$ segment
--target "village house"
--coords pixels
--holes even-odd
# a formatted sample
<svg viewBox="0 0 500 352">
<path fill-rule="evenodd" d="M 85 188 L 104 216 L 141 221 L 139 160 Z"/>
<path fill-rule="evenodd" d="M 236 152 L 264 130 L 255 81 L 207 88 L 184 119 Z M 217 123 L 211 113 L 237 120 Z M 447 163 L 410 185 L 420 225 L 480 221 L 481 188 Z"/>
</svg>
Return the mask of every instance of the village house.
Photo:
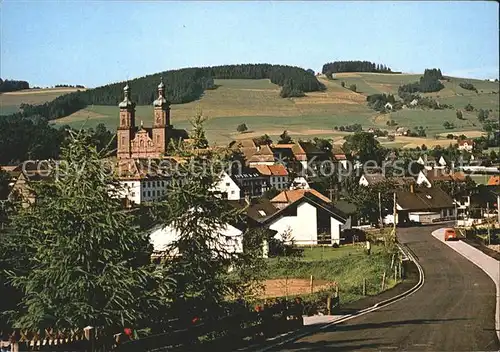
<svg viewBox="0 0 500 352">
<path fill-rule="evenodd" d="M 409 176 L 391 177 L 387 177 L 381 173 L 364 173 L 360 178 L 358 182 L 359 185 L 367 187 L 367 186 L 371 186 L 375 185 L 379 183 L 387 182 L 394 185 L 396 187 L 404 186 L 410 184 L 415 183 L 415 179 Z"/>
<path fill-rule="evenodd" d="M 256 152 L 246 160 L 246 164 L 250 167 L 255 167 L 259 165 L 269 166 L 275 164 L 275 158 L 272 150 L 269 145 L 262 145 L 256 147 Z"/>
<path fill-rule="evenodd" d="M 261 197 L 266 191 L 270 189 L 269 180 L 267 176 L 261 174 L 258 169 L 249 167 L 245 167 L 239 172 L 231 175 L 231 177 L 239 187 L 242 197 L 251 197 L 249 198 Z"/>
<path fill-rule="evenodd" d="M 421 185 L 425 186 L 429 188 L 433 186 L 434 183 L 438 181 L 457 182 L 465 182 L 466 180 L 465 174 L 462 172 L 454 172 L 443 169 L 434 168 L 430 170 L 425 170 L 420 171 L 418 175 L 417 174 L 416 184 L 420 186 Z"/>
<path fill-rule="evenodd" d="M 490 177 L 487 183 L 487 185 L 492 186 L 496 186 L 500 185 L 500 175 L 494 175 Z"/>
<path fill-rule="evenodd" d="M 291 204 L 300 198 L 304 197 L 307 194 L 311 194 L 320 199 L 326 203 L 331 203 L 330 199 L 322 194 L 316 190 L 311 188 L 312 189 L 305 189 L 287 190 L 280 193 L 269 201 L 278 209 L 282 209 Z"/>
<path fill-rule="evenodd" d="M 280 164 L 275 164 L 273 165 L 258 165 L 255 167 L 259 172 L 262 175 L 269 179 L 268 183 L 269 187 L 280 191 L 288 188 L 290 183 L 289 181 L 288 172 L 284 165 Z"/>
<path fill-rule="evenodd" d="M 57 164 L 58 161 L 52 160 L 37 160 L 35 161 L 28 161 L 15 167 L 10 169 L 9 174 L 11 175 L 10 190 L 8 197 L 8 199 L 12 200 L 16 199 L 21 201 L 24 208 L 34 203 L 37 197 L 29 183 L 41 182 L 54 180 L 56 176 Z"/>
<path fill-rule="evenodd" d="M 410 133 L 410 129 L 409 129 L 405 127 L 398 127 L 395 132 L 395 136 L 406 136 Z"/>
<path fill-rule="evenodd" d="M 425 169 L 430 170 L 434 169 L 435 168 L 444 168 L 448 165 L 446 161 L 443 156 L 441 156 L 437 159 L 433 157 L 426 154 L 422 155 L 424 156 L 420 156 L 417 160 L 418 163 L 424 166 Z"/>
<path fill-rule="evenodd" d="M 471 152 L 473 150 L 474 142 L 473 140 L 469 139 L 460 139 L 462 140 L 458 140 L 458 150 Z"/>
<path fill-rule="evenodd" d="M 292 181 L 290 185 L 290 190 L 300 189 L 307 190 L 311 189 L 311 186 L 309 182 L 303 177 L 295 177 Z"/>
<path fill-rule="evenodd" d="M 173 158 L 163 159 L 118 159 L 116 167 L 115 174 L 121 186 L 120 197 L 125 200 L 125 205 L 128 207 L 139 204 L 159 201 L 165 198 L 167 191 L 173 180 L 174 173 L 177 163 L 183 161 Z"/>
<path fill-rule="evenodd" d="M 287 233 L 297 245 L 315 245 L 321 243 L 336 245 L 340 244 L 342 229 L 347 220 L 346 216 L 333 206 L 329 199 L 318 192 L 312 190 L 308 191 L 285 191 L 270 201 L 280 209 L 263 222 L 271 229 L 277 231 L 276 238 L 284 240 Z"/>
<path fill-rule="evenodd" d="M 227 172 L 223 172 L 220 176 L 216 184 L 212 189 L 213 191 L 222 193 L 222 197 L 229 200 L 237 200 L 241 199 L 242 195 L 241 188 L 233 178 Z"/>
<path fill-rule="evenodd" d="M 411 221 L 422 223 L 430 223 L 442 220 L 447 220 L 454 219 L 456 215 L 454 201 L 448 194 L 441 189 L 436 187 L 430 188 L 421 188 L 411 185 L 409 190 L 400 190 L 396 191 L 396 195 L 397 223 L 403 223 Z M 389 214 L 384 219 L 384 224 L 394 224 L 394 214 Z"/>
</svg>

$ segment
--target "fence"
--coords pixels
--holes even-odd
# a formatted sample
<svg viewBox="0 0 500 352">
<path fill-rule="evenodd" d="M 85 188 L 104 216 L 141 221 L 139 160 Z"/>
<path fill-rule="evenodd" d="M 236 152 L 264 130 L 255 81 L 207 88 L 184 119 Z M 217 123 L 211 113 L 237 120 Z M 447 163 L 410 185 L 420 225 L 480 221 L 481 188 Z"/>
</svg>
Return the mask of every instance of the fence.
<svg viewBox="0 0 500 352">
<path fill-rule="evenodd" d="M 160 350 L 165 351 L 175 351 L 184 350 L 195 351 L 200 350 L 229 351 L 253 342 L 301 327 L 303 323 L 302 314 L 303 308 L 301 303 L 284 301 L 271 306 L 265 305 L 256 307 L 255 311 L 249 311 L 215 320 L 194 323 L 192 326 L 136 340 L 126 341 L 117 346 L 117 351 L 123 352 Z"/>
<path fill-rule="evenodd" d="M 23 329 L 15 329 L 9 332 L 1 331 L 1 343 L 3 350 L 15 352 L 28 351 L 63 351 L 98 352 L 104 352 L 112 349 L 113 341 L 104 337 L 99 338 L 96 334 L 96 328 L 88 327 L 83 329 L 70 329 L 63 331 L 56 331 L 52 329 L 46 329 L 34 331 Z M 107 347 L 103 343 L 106 342 Z"/>
</svg>

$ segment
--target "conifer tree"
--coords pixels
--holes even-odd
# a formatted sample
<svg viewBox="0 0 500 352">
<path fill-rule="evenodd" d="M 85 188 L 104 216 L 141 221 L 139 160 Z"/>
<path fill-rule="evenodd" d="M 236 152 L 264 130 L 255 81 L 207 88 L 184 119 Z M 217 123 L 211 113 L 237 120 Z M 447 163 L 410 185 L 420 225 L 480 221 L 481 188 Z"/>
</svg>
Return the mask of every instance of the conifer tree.
<svg viewBox="0 0 500 352">
<path fill-rule="evenodd" d="M 148 236 L 139 230 L 135 223 L 133 215 L 124 211 L 118 195 L 120 188 L 95 147 L 89 147 L 90 135 L 81 132 L 72 136 L 73 140 L 63 151 L 62 160 L 52 177 L 52 181 L 29 184 L 36 196 L 35 203 L 21 210 L 14 218 L 15 236 L 10 236 L 24 265 L 24 270 L 17 270 L 10 273 L 10 283 L 24 294 L 18 309 L 9 315 L 14 326 L 34 329 L 49 327 L 57 329 L 80 328 L 90 325 L 111 332 L 120 332 L 125 327 L 137 328 L 150 320 L 150 312 L 158 310 L 162 305 L 158 297 L 163 291 L 159 283 L 159 274 L 150 263 L 151 248 Z M 171 282 L 168 277 L 163 276 L 162 283 Z"/>
<path fill-rule="evenodd" d="M 176 287 L 172 294 L 174 308 L 173 315 L 181 319 L 196 316 L 201 318 L 214 317 L 220 313 L 228 297 L 241 297 L 257 278 L 258 268 L 263 262 L 257 258 L 261 252 L 262 237 L 257 233 L 247 230 L 244 235 L 243 253 L 235 253 L 231 246 L 243 239 L 229 236 L 224 230 L 228 229 L 229 225 L 246 227 L 241 211 L 231 207 L 213 187 L 218 180 L 221 171 L 226 169 L 227 154 L 219 154 L 208 148 L 202 154 L 196 147 L 204 137 L 203 120 L 198 115 L 193 120 L 193 132 L 190 137 L 194 140 L 191 144 L 178 146 L 176 154 L 186 157 L 187 161 L 178 165 L 178 175 L 174 175 L 174 180 L 166 200 L 156 206 L 157 221 L 175 234 L 174 239 L 166 248 L 166 252 L 174 257 L 168 260 L 167 274 L 175 280 Z M 239 275 L 229 275 L 230 270 L 236 271 Z"/>
</svg>

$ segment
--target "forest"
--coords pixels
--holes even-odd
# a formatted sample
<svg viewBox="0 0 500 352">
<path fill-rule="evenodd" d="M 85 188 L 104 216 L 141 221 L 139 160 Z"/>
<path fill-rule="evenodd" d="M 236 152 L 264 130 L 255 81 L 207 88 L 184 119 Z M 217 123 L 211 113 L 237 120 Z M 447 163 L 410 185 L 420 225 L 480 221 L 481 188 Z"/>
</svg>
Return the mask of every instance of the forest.
<svg viewBox="0 0 500 352">
<path fill-rule="evenodd" d="M 269 79 L 273 83 L 282 86 L 281 97 L 303 96 L 305 92 L 325 90 L 324 85 L 317 80 L 313 73 L 298 67 L 280 65 L 260 64 L 245 64 L 243 65 L 232 65 L 198 68 L 188 68 L 162 72 L 134 79 L 128 82 L 131 88 L 131 98 L 138 105 L 147 105 L 152 103 L 157 95 L 157 87 L 162 77 L 166 87 L 165 91 L 167 100 L 174 104 L 187 103 L 199 99 L 206 89 L 215 89 L 214 79 Z M 40 115 L 52 120 L 67 116 L 91 104 L 100 105 L 117 105 L 123 98 L 123 90 L 124 82 L 119 82 L 83 91 L 79 91 L 63 95 L 49 102 L 37 105 L 21 104 L 21 111 L 13 115 L 20 117 L 27 117 L 35 115 Z"/>
<path fill-rule="evenodd" d="M 68 141 L 70 126 L 62 126 L 57 129 L 52 127 L 47 119 L 38 115 L 27 117 L 11 116 L 0 116 L 0 165 L 15 165 L 25 160 L 58 159 L 61 146 Z M 115 133 L 107 130 L 104 124 L 99 124 L 95 130 L 91 129 L 92 144 L 99 150 L 105 150 L 113 151 L 116 147 Z"/>
<path fill-rule="evenodd" d="M 336 61 L 332 62 L 323 64 L 322 73 L 327 75 L 329 74 L 343 72 L 367 72 L 390 73 L 397 73 L 399 72 L 394 72 L 388 67 L 386 65 L 373 63 L 368 61 Z"/>
<path fill-rule="evenodd" d="M 445 78 L 442 75 L 441 70 L 435 68 L 433 69 L 425 69 L 424 74 L 419 81 L 403 85 L 398 88 L 398 95 L 404 99 L 405 94 L 410 94 L 420 92 L 424 93 L 431 92 L 435 92 L 439 91 L 444 88 L 444 85 L 439 81 Z"/>
<path fill-rule="evenodd" d="M 0 78 L 0 93 L 5 92 L 11 92 L 26 89 L 30 89 L 29 84 L 27 81 L 15 80 L 4 80 Z"/>
</svg>

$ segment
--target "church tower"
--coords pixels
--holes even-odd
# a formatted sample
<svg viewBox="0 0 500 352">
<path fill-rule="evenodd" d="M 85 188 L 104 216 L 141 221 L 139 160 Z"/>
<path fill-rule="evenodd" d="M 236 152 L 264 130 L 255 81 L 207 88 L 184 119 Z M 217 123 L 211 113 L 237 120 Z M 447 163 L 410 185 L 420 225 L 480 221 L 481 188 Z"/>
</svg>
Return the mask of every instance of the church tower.
<svg viewBox="0 0 500 352">
<path fill-rule="evenodd" d="M 131 141 L 134 137 L 135 127 L 135 103 L 132 102 L 130 96 L 131 92 L 128 83 L 124 88 L 124 100 L 118 104 L 120 111 L 119 122 L 119 126 L 117 132 L 117 154 L 118 158 L 130 158 L 131 154 Z"/>
<path fill-rule="evenodd" d="M 170 106 L 169 102 L 165 98 L 165 86 L 162 78 L 160 83 L 158 86 L 158 98 L 153 102 L 154 110 L 154 119 L 152 131 L 152 136 L 156 151 L 161 154 L 163 154 L 166 152 L 167 140 L 167 129 L 173 128 L 170 124 Z"/>
</svg>

